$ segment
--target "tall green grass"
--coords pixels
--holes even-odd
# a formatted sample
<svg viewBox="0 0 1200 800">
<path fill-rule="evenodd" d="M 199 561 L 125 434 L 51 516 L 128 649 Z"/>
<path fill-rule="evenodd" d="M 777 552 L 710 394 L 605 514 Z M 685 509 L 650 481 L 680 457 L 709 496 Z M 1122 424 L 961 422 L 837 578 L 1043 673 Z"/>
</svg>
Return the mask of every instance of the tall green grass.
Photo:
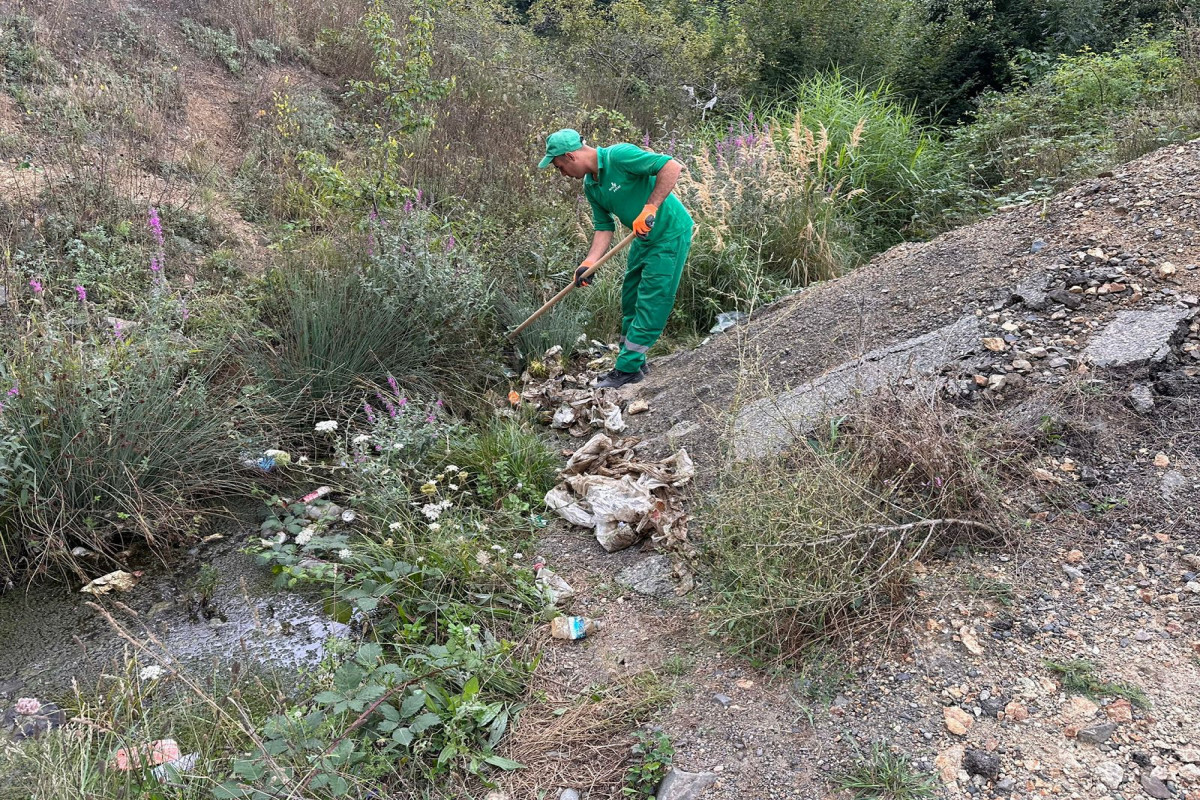
<svg viewBox="0 0 1200 800">
<path fill-rule="evenodd" d="M 204 366 L 188 361 L 187 341 L 149 337 L 110 341 L 82 340 L 49 331 L 28 338 L 0 361 L 0 381 L 6 388 L 0 420 L 0 575 L 46 572 L 62 573 L 75 568 L 71 550 L 79 545 L 105 557 L 135 539 L 157 549 L 182 541 L 206 498 L 237 496 L 247 488 L 238 476 L 240 449 L 252 446 L 253 438 L 239 425 L 243 417 L 230 398 L 212 386 L 214 365 Z"/>
</svg>

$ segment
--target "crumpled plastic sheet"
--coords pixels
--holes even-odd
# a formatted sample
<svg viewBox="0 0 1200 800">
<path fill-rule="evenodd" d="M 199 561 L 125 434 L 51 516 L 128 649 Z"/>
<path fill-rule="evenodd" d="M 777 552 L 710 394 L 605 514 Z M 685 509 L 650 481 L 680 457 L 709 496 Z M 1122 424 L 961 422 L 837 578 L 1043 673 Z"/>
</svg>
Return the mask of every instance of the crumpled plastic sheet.
<svg viewBox="0 0 1200 800">
<path fill-rule="evenodd" d="M 675 543 L 686 542 L 689 516 L 684 510 L 678 489 L 691 481 L 695 474 L 694 462 L 683 448 L 668 459 L 650 462 L 636 460 L 631 439 L 615 442 L 605 434 L 599 432 L 574 453 L 562 471 L 563 482 L 547 493 L 545 500 L 548 507 L 573 524 L 594 529 L 598 541 L 608 553 L 623 549 L 650 535 L 655 544 L 664 549 Z"/>
</svg>

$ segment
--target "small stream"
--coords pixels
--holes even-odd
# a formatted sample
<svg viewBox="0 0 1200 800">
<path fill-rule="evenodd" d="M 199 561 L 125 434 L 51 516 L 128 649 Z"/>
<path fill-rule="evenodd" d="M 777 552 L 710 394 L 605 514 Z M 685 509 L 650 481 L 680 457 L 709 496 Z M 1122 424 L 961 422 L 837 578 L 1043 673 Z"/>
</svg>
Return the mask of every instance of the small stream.
<svg viewBox="0 0 1200 800">
<path fill-rule="evenodd" d="M 125 568 L 145 570 L 134 589 L 108 595 L 138 612 L 139 621 L 118 613 L 116 617 L 134 633 L 140 633 L 139 622 L 149 628 L 173 657 L 201 675 L 229 669 L 235 661 L 243 667 L 294 670 L 321 660 L 327 638 L 347 635 L 349 628 L 325 615 L 320 594 L 276 589 L 269 569 L 255 565 L 253 557 L 240 551 L 258 532 L 254 521 L 244 518 L 230 525 L 221 539 L 173 554 L 170 568 L 158 562 Z M 102 673 L 111 671 L 129 647 L 101 616 L 84 604 L 93 597 L 79 592 L 81 583 L 41 585 L 0 595 L 0 710 L 20 695 L 54 699 L 70 694 L 73 679 L 87 693 Z M 198 613 L 194 586 L 205 563 L 215 569 L 216 585 L 205 613 Z M 155 663 L 148 653 L 138 657 L 142 666 Z M 97 567 L 93 578 L 113 569 Z"/>
</svg>

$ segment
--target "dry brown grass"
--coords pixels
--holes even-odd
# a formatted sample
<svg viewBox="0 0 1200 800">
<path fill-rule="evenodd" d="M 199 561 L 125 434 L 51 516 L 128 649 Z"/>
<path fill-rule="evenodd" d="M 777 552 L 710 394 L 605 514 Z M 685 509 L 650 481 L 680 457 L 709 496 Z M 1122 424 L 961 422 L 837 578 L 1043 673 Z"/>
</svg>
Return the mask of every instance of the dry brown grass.
<svg viewBox="0 0 1200 800">
<path fill-rule="evenodd" d="M 544 678 L 534 682 L 544 688 L 546 695 L 524 711 L 509 737 L 505 755 L 521 763 L 525 768 L 508 774 L 503 778 L 504 788 L 515 798 L 553 797 L 560 788 L 574 787 L 587 797 L 617 797 L 634 738 L 632 734 L 636 726 L 648 719 L 671 697 L 671 692 L 653 672 L 645 671 L 624 677 L 585 696 Z"/>
<path fill-rule="evenodd" d="M 761 658 L 791 660 L 816 639 L 851 632 L 886 638 L 910 610 L 910 580 L 916 561 L 959 548 L 1005 543 L 1014 529 L 1004 499 L 1003 473 L 1020 450 L 981 416 L 957 409 L 930 393 L 894 391 L 865 398 L 780 458 L 733 464 L 710 494 L 699 518 L 706 522 L 702 545 L 712 569 L 716 595 L 714 614 L 722 631 L 740 648 Z"/>
</svg>

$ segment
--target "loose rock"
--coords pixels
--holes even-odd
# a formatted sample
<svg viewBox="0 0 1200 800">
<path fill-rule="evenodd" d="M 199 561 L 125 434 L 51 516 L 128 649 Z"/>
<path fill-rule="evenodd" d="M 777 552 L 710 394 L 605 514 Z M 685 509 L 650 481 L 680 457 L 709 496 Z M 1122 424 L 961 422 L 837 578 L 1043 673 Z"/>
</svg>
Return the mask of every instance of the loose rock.
<svg viewBox="0 0 1200 800">
<path fill-rule="evenodd" d="M 1152 797 L 1162 800 L 1169 800 L 1172 796 L 1172 794 L 1163 781 L 1148 774 L 1141 777 L 1141 785 L 1144 791 Z"/>
<path fill-rule="evenodd" d="M 943 713 L 945 726 L 950 733 L 957 735 L 965 735 L 968 730 L 973 726 L 974 719 L 971 715 L 958 706 L 949 706 L 943 708 Z"/>
<path fill-rule="evenodd" d="M 979 775 L 992 780 L 998 778 L 1000 771 L 1000 760 L 998 756 L 981 749 L 970 749 L 965 752 L 962 764 L 964 769 L 971 775 Z"/>
<path fill-rule="evenodd" d="M 689 773 L 673 767 L 662 781 L 655 796 L 655 800 L 694 800 L 699 797 L 702 791 L 717 779 L 717 774 L 710 772 Z"/>
<path fill-rule="evenodd" d="M 1095 773 L 1098 780 L 1109 789 L 1115 790 L 1122 782 L 1124 778 L 1124 771 L 1120 765 L 1111 761 L 1105 761 L 1095 767 Z"/>
</svg>

